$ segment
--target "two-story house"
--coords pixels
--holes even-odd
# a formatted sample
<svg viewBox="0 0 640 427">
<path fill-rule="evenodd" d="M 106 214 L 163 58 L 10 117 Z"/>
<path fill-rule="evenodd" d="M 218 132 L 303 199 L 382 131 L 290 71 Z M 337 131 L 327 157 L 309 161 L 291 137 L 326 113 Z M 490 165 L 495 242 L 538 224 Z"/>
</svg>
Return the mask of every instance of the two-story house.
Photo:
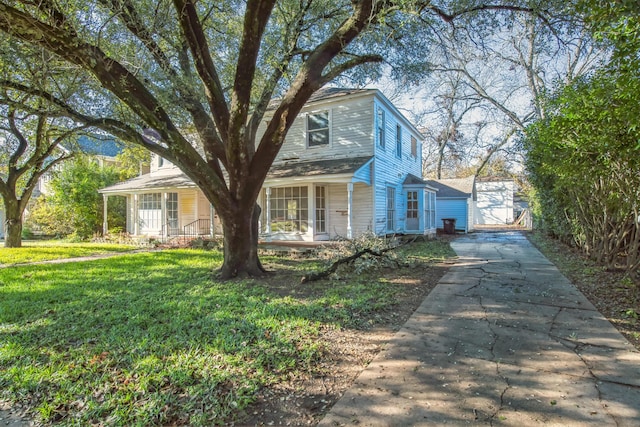
<svg viewBox="0 0 640 427">
<path fill-rule="evenodd" d="M 435 189 L 421 179 L 421 133 L 376 89 L 325 88 L 316 93 L 307 103 L 295 121 L 263 185 L 258 202 L 262 206 L 261 235 L 264 240 L 324 241 L 341 237 L 351 238 L 368 231 L 378 234 L 430 234 L 436 231 Z M 212 234 L 221 232 L 215 210 L 194 183 L 172 164 L 155 155 L 150 173 L 100 190 L 104 197 L 123 196 L 127 198 L 128 208 L 127 231 L 135 235 L 164 236 L 184 234 Z"/>
</svg>

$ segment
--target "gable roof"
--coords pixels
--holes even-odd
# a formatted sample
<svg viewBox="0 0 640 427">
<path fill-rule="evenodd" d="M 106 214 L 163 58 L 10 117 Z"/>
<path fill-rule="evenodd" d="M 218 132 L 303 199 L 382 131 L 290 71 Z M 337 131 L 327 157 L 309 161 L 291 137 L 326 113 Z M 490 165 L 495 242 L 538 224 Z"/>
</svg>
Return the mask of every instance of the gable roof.
<svg viewBox="0 0 640 427">
<path fill-rule="evenodd" d="M 403 182 L 404 187 L 405 186 L 410 185 L 424 185 L 428 183 L 420 178 L 419 178 L 412 174 L 408 174 Z"/>
<path fill-rule="evenodd" d="M 438 189 L 437 198 L 466 198 L 473 197 L 475 200 L 475 178 L 474 176 L 466 178 L 445 179 L 435 180 L 427 180 L 428 184 Z"/>
<path fill-rule="evenodd" d="M 313 93 L 307 102 L 312 102 L 336 97 L 340 97 L 348 95 L 353 95 L 370 93 L 370 95 L 379 91 L 376 89 L 360 89 L 352 88 L 330 87 L 323 87 Z"/>
</svg>

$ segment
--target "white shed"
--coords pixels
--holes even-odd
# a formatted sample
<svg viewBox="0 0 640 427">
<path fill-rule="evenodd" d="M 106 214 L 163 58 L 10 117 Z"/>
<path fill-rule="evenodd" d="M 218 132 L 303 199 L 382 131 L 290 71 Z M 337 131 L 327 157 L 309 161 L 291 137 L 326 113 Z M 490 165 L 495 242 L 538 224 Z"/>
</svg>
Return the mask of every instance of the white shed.
<svg viewBox="0 0 640 427">
<path fill-rule="evenodd" d="M 497 179 L 479 179 L 476 184 L 477 198 L 475 210 L 475 224 L 491 225 L 510 224 L 514 222 L 514 181 L 510 179 Z"/>
</svg>

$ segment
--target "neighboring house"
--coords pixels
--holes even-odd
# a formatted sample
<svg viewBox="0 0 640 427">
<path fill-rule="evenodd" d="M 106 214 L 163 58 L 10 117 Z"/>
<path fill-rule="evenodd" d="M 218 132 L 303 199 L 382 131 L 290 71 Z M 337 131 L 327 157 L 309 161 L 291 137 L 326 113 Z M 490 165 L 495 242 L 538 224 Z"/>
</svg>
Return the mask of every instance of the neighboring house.
<svg viewBox="0 0 640 427">
<path fill-rule="evenodd" d="M 96 160 L 99 166 L 103 167 L 117 164 L 116 157 L 122 150 L 122 145 L 111 139 L 99 139 L 93 138 L 83 135 L 78 138 L 77 142 L 79 150 L 84 153 L 92 156 L 92 159 Z M 58 164 L 44 174 L 39 178 L 23 215 L 23 219 L 27 219 L 36 199 L 42 195 L 46 195 L 50 193 L 49 184 L 56 170 L 63 166 Z M 3 201 L 0 196 L 0 239 L 4 238 L 4 223 L 5 219 Z M 63 146 L 59 146 L 60 149 L 68 153 L 70 151 Z"/>
<path fill-rule="evenodd" d="M 437 189 L 437 220 L 438 228 L 443 227 L 442 219 L 456 219 L 455 230 L 467 233 L 473 231 L 474 217 L 474 208 L 476 196 L 475 177 L 467 177 L 469 178 L 451 179 L 427 180 L 428 184 Z"/>
<path fill-rule="evenodd" d="M 476 184 L 477 198 L 475 213 L 476 218 L 475 223 L 481 225 L 488 225 L 511 224 L 514 220 L 514 181 L 510 179 L 496 178 L 483 178 L 478 180 Z"/>
<path fill-rule="evenodd" d="M 111 139 L 96 139 L 83 135 L 78 138 L 77 143 L 80 151 L 91 156 L 91 158 L 97 162 L 99 167 L 112 166 L 117 163 L 116 156 L 122 152 L 122 145 Z M 49 185 L 54 173 L 62 167 L 62 164 L 59 164 L 40 177 L 32 196 L 33 201 L 41 195 L 45 195 L 49 194 Z M 67 153 L 70 151 L 63 146 L 59 147 Z"/>
<path fill-rule="evenodd" d="M 435 190 L 421 179 L 421 134 L 378 90 L 326 88 L 316 93 L 305 106 L 290 129 L 284 143 L 265 180 L 258 202 L 262 208 L 260 223 L 261 237 L 265 240 L 323 241 L 342 237 L 350 238 L 369 231 L 379 234 L 427 234 L 436 233 Z M 151 173 L 99 190 L 105 196 L 126 196 L 128 207 L 127 231 L 132 234 L 163 237 L 175 234 L 197 234 L 210 235 L 221 231 L 214 209 L 194 183 L 172 164 L 154 155 Z M 264 121 L 258 134 L 264 129 Z"/>
</svg>

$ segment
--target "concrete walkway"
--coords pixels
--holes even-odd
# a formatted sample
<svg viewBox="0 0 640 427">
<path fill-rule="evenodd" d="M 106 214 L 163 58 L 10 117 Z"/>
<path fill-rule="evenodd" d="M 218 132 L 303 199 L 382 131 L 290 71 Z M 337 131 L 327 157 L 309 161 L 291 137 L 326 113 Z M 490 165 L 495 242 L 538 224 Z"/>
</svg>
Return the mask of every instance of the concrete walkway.
<svg viewBox="0 0 640 427">
<path fill-rule="evenodd" d="M 460 258 L 390 343 L 371 363 L 319 424 L 323 426 L 353 425 L 364 426 L 438 426 L 442 425 L 549 426 L 640 426 L 640 355 L 570 282 L 518 232 L 480 233 L 459 238 L 451 244 Z"/>
</svg>

